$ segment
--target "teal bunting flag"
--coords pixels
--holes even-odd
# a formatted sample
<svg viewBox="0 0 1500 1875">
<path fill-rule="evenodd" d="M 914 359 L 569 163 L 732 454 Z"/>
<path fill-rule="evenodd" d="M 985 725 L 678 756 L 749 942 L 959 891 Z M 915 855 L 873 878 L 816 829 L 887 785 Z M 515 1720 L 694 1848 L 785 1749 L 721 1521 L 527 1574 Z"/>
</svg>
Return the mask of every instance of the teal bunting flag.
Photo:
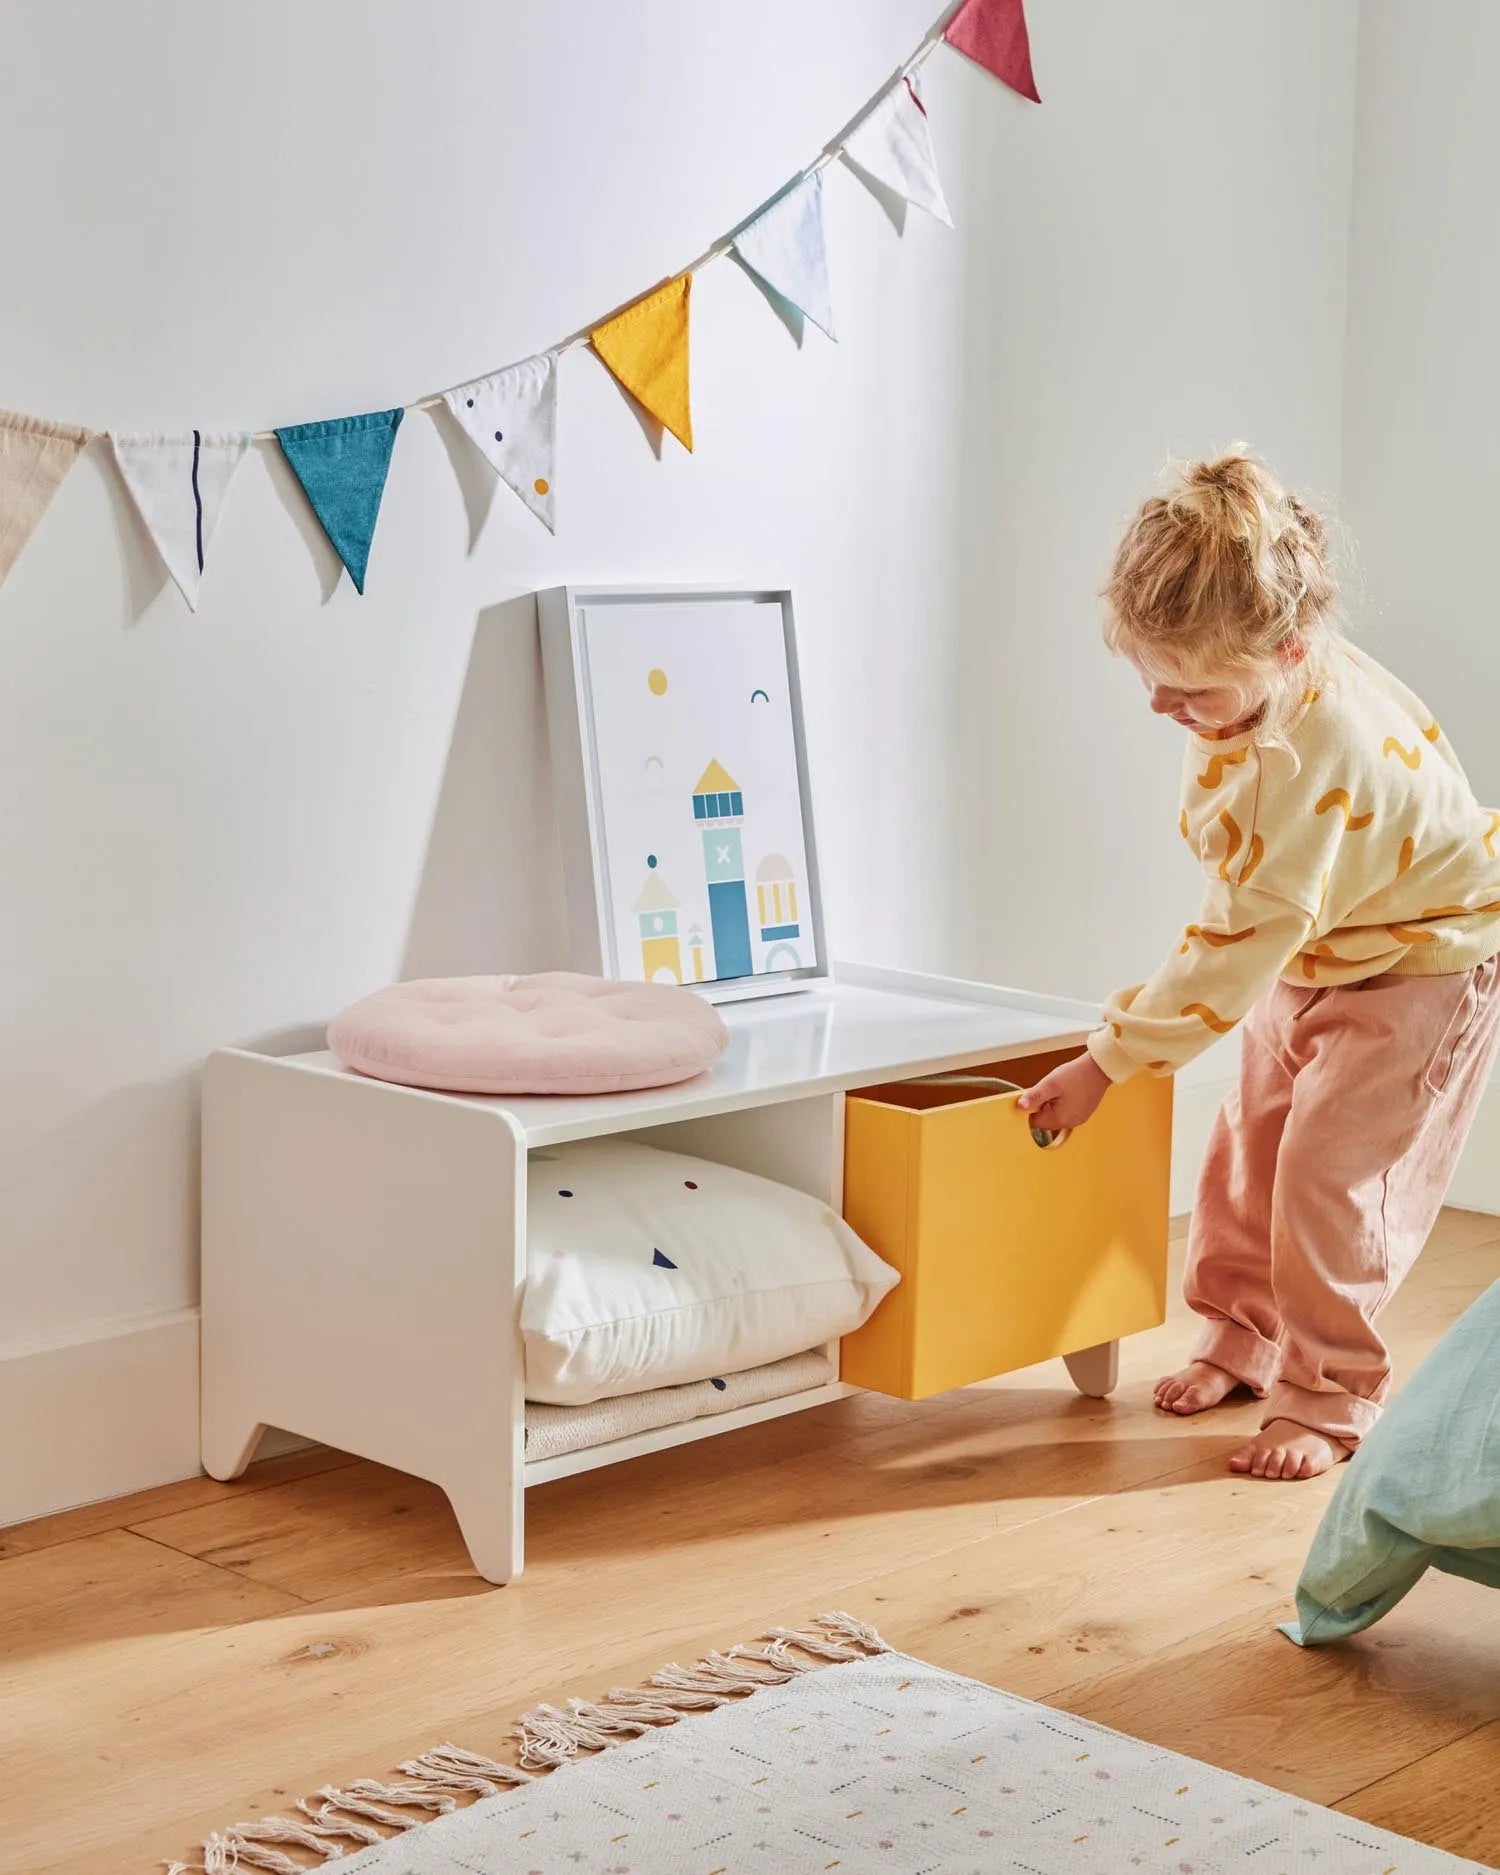
<svg viewBox="0 0 1500 1875">
<path fill-rule="evenodd" d="M 325 532 L 360 594 L 364 593 L 366 571 L 396 435 L 405 412 L 399 407 L 388 410 L 276 429 L 277 440 Z"/>
</svg>

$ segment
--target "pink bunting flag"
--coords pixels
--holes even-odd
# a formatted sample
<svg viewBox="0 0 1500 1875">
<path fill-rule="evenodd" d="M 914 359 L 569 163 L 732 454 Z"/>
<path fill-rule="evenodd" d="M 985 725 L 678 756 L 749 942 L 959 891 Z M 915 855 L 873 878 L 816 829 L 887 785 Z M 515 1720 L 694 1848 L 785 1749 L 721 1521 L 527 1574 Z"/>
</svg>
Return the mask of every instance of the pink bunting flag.
<svg viewBox="0 0 1500 1875">
<path fill-rule="evenodd" d="M 966 0 L 944 31 L 946 42 L 986 69 L 1019 94 L 1035 102 L 1041 102 L 1034 77 L 1023 0 Z"/>
</svg>

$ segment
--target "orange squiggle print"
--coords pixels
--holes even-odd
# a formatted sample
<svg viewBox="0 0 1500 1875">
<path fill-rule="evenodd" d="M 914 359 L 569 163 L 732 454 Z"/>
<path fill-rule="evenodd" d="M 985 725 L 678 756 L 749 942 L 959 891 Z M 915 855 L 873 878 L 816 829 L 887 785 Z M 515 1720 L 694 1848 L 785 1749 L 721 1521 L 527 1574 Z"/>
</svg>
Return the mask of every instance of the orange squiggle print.
<svg viewBox="0 0 1500 1875">
<path fill-rule="evenodd" d="M 1491 857 L 1495 857 L 1495 849 L 1494 842 L 1497 831 L 1500 831 L 1500 812 L 1492 811 L 1489 830 L 1483 837 L 1483 842 L 1487 854 Z"/>
<path fill-rule="evenodd" d="M 1423 729 L 1422 733 L 1426 740 L 1435 744 L 1441 735 L 1440 726 L 1435 720 Z"/>
<path fill-rule="evenodd" d="M 1406 944 L 1428 943 L 1436 941 L 1436 933 L 1398 924 L 1389 924 L 1386 928 L 1391 935 Z"/>
<path fill-rule="evenodd" d="M 1214 948 L 1226 948 L 1255 936 L 1258 927 L 1252 926 L 1234 934 L 1227 934 L 1208 931 L 1193 923 L 1185 929 L 1183 942 L 1180 947 L 1180 954 L 1187 954 L 1192 939 L 1200 939 L 1207 945 Z"/>
<path fill-rule="evenodd" d="M 1303 951 L 1300 956 L 1304 977 L 1309 981 L 1316 981 L 1316 962 L 1321 961 L 1339 963 L 1346 962 L 1326 943 L 1319 943 L 1313 946 L 1311 952 Z"/>
<path fill-rule="evenodd" d="M 1199 787 L 1209 790 L 1215 789 L 1221 785 L 1225 769 L 1244 763 L 1248 757 L 1248 748 L 1232 752 L 1215 754 L 1209 758 L 1205 770 L 1198 778 Z"/>
<path fill-rule="evenodd" d="M 1310 706 L 1320 699 L 1322 692 L 1320 688 L 1313 687 L 1305 690 L 1303 697 L 1304 706 Z"/>
<path fill-rule="evenodd" d="M 1337 788 L 1328 792 L 1316 805 L 1314 814 L 1321 815 L 1336 807 L 1344 813 L 1346 831 L 1364 831 L 1373 823 L 1374 815 L 1372 811 L 1357 815 L 1352 812 L 1352 797 L 1346 789 Z M 1500 816 L 1497 816 L 1497 825 L 1500 825 Z"/>
<path fill-rule="evenodd" d="M 1229 866 L 1243 843 L 1243 834 L 1234 819 L 1226 810 L 1218 815 L 1219 823 L 1226 829 L 1227 847 L 1219 869 L 1219 879 L 1229 881 Z"/>
<path fill-rule="evenodd" d="M 1181 1017 L 1197 1016 L 1209 1029 L 1218 1034 L 1227 1034 L 1236 1026 L 1235 1022 L 1223 1020 L 1210 1006 L 1200 1003 L 1194 1003 L 1183 1007 L 1179 1012 Z"/>
<path fill-rule="evenodd" d="M 1259 832 L 1252 835 L 1245 863 L 1239 877 L 1239 882 L 1242 886 L 1247 883 L 1258 868 L 1265 854 L 1265 843 Z"/>
<path fill-rule="evenodd" d="M 1396 878 L 1400 879 L 1410 868 L 1414 856 L 1415 846 L 1414 836 L 1407 836 L 1403 841 L 1397 861 Z"/>
<path fill-rule="evenodd" d="M 1180 816 L 1179 829 L 1181 836 L 1185 841 L 1190 839 L 1190 833 L 1187 814 L 1184 808 Z"/>
<path fill-rule="evenodd" d="M 1500 900 L 1475 907 L 1453 905 L 1427 909 L 1420 915 L 1425 919 L 1429 919 L 1487 914 L 1500 910 Z"/>
<path fill-rule="evenodd" d="M 1414 771 L 1419 767 L 1421 760 L 1421 744 L 1415 745 L 1408 751 L 1395 736 L 1386 737 L 1383 747 L 1383 756 L 1397 755 L 1407 768 Z"/>
</svg>

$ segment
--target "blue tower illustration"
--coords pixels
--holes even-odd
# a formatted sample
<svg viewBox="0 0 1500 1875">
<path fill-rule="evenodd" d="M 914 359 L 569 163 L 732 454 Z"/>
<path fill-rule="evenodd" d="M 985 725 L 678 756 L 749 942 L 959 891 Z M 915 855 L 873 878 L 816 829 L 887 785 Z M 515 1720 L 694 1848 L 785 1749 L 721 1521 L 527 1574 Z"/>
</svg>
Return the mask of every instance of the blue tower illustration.
<svg viewBox="0 0 1500 1875">
<path fill-rule="evenodd" d="M 704 860 L 709 899 L 715 971 L 719 981 L 754 974 L 742 843 L 743 797 L 736 783 L 716 760 L 711 762 L 694 788 L 693 814 L 702 831 Z"/>
</svg>

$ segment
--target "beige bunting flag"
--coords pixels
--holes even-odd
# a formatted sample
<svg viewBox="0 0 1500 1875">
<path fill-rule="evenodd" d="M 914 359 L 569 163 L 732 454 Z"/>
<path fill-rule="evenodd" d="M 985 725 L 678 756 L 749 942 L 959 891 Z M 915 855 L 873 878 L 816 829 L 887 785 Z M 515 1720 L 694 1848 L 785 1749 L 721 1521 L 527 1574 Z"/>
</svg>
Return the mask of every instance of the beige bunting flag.
<svg viewBox="0 0 1500 1875">
<path fill-rule="evenodd" d="M 0 581 L 2 585 L 91 434 L 80 426 L 56 423 L 18 413 L 0 411 Z"/>
</svg>

